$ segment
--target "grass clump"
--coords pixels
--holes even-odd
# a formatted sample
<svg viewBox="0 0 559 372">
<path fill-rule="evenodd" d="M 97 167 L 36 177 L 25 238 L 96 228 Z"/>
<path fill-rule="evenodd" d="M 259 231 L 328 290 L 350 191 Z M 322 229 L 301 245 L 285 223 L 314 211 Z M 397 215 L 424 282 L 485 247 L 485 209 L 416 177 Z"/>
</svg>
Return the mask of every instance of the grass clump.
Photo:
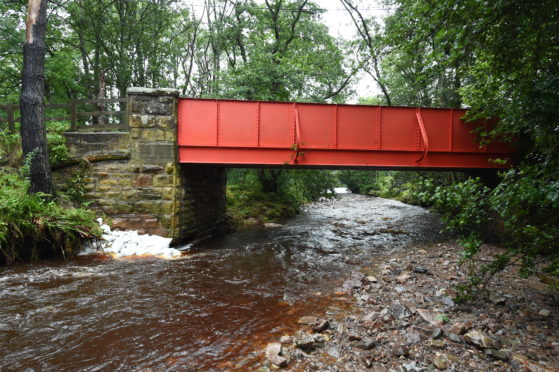
<svg viewBox="0 0 559 372">
<path fill-rule="evenodd" d="M 94 212 L 81 208 L 73 208 L 70 202 L 61 198 L 54 200 L 46 197 L 46 195 L 28 193 L 29 182 L 16 171 L 8 169 L 0 169 L 0 263 L 9 263 L 52 256 L 60 256 L 65 258 L 71 255 L 86 241 L 100 237 L 101 231 L 95 220 Z"/>
</svg>

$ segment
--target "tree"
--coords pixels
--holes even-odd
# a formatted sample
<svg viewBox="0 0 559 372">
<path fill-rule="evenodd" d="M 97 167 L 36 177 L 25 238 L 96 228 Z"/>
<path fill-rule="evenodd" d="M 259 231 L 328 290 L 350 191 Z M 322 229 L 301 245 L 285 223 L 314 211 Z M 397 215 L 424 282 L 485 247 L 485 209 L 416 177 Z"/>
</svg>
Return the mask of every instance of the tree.
<svg viewBox="0 0 559 372">
<path fill-rule="evenodd" d="M 21 125 L 22 150 L 25 161 L 29 162 L 30 186 L 30 193 L 38 193 L 53 194 L 53 186 L 49 161 L 44 120 L 44 88 L 45 44 L 46 24 L 47 0 L 29 0 L 29 8 L 26 23 L 26 38 L 23 49 L 22 89 L 20 99 Z"/>
</svg>

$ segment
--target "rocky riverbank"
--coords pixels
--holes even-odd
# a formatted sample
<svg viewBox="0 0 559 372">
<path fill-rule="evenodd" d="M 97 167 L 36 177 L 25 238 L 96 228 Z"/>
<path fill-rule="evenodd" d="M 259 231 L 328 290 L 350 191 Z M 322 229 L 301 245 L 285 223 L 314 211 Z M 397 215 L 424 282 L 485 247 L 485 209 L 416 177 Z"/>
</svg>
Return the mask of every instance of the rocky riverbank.
<svg viewBox="0 0 559 372">
<path fill-rule="evenodd" d="M 536 278 L 521 279 L 514 268 L 508 268 L 494 279 L 489 299 L 470 304 L 454 304 L 455 286 L 466 279 L 466 268 L 458 265 L 461 249 L 457 244 L 447 243 L 419 248 L 410 247 L 386 254 L 365 265 L 362 271 L 353 273 L 338 291 L 328 295 L 338 303 L 343 299 L 350 307 L 331 306 L 324 314 L 310 314 L 299 319 L 300 330 L 270 343 L 263 352 L 263 362 L 258 371 L 262 372 L 281 368 L 287 371 L 389 371 L 400 372 L 444 370 L 451 371 L 559 371 L 559 297 Z M 485 246 L 482 257 L 487 258 L 499 248 Z"/>
</svg>

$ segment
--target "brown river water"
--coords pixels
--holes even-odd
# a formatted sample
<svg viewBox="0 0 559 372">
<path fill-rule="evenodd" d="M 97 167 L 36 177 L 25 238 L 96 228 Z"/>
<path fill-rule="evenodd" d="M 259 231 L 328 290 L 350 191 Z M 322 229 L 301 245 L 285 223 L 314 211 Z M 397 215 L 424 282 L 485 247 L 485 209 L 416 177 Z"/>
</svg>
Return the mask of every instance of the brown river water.
<svg viewBox="0 0 559 372">
<path fill-rule="evenodd" d="M 202 371 L 251 370 L 265 344 L 295 330 L 297 318 L 303 315 L 322 314 L 334 299 L 327 295 L 340 286 L 346 276 L 374 259 L 375 254 L 415 243 L 434 242 L 441 227 L 436 215 L 418 207 L 406 205 L 396 201 L 349 194 L 339 200 L 308 205 L 301 214 L 281 227 L 247 231 L 204 242 L 179 260 L 169 261 L 157 259 L 113 260 L 80 257 L 69 262 L 45 261 L 0 268 L 0 371 Z"/>
</svg>

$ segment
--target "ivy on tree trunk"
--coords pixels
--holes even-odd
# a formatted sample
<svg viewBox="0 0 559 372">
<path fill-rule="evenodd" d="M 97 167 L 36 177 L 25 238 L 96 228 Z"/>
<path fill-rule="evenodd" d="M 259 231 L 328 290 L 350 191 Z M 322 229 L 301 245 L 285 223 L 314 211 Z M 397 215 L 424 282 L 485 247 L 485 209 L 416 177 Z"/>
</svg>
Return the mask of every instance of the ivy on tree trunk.
<svg viewBox="0 0 559 372">
<path fill-rule="evenodd" d="M 26 38 L 23 49 L 22 89 L 20 97 L 21 129 L 22 148 L 24 160 L 29 163 L 30 181 L 30 193 L 41 192 L 47 194 L 53 194 L 53 188 L 48 154 L 44 116 L 44 81 L 46 17 L 47 5 L 48 0 L 29 0 L 29 8 L 26 23 Z"/>
</svg>

